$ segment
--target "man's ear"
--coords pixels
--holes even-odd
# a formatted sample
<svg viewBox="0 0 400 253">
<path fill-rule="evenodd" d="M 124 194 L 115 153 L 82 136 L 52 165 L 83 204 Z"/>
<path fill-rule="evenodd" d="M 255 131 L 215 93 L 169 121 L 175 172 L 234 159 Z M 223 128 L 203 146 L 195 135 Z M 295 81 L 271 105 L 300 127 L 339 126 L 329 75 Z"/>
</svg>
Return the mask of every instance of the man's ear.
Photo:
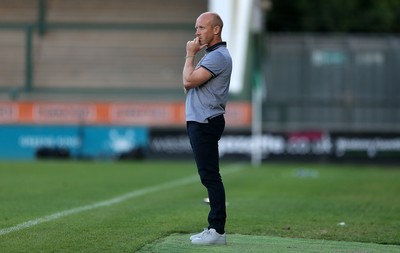
<svg viewBox="0 0 400 253">
<path fill-rule="evenodd" d="M 213 28 L 214 32 L 215 35 L 220 34 L 221 30 L 221 27 L 217 25 L 218 26 L 214 26 L 214 30 Z"/>
</svg>

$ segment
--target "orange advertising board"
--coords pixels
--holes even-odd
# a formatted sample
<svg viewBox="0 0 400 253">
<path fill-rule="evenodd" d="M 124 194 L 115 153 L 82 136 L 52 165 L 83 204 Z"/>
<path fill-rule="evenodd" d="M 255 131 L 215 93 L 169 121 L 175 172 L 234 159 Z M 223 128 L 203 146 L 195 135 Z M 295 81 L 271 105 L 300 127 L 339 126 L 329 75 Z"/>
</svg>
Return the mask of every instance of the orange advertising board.
<svg viewBox="0 0 400 253">
<path fill-rule="evenodd" d="M 98 119 L 97 120 L 96 105 L 94 104 L 85 104 L 53 103 L 33 103 L 32 106 L 32 121 L 35 123 L 70 123 L 74 123 L 79 122 L 93 124 L 97 123 Z"/>
<path fill-rule="evenodd" d="M 179 124 L 180 118 L 177 112 L 177 108 L 176 104 L 170 103 L 115 103 L 114 104 L 110 104 L 108 109 L 109 115 L 109 119 L 110 123 L 121 124 L 128 124 L 151 125 L 174 125 Z"/>
<path fill-rule="evenodd" d="M 0 124 L 11 124 L 15 123 L 22 124 L 60 124 L 64 125 L 83 124 L 127 125 L 158 126 L 170 127 L 185 126 L 185 105 L 181 102 L 92 102 L 83 103 L 69 102 L 0 102 Z M 251 123 L 251 107 L 249 103 L 237 102 L 228 103 L 225 115 L 227 126 L 240 127 L 248 127 Z"/>
</svg>

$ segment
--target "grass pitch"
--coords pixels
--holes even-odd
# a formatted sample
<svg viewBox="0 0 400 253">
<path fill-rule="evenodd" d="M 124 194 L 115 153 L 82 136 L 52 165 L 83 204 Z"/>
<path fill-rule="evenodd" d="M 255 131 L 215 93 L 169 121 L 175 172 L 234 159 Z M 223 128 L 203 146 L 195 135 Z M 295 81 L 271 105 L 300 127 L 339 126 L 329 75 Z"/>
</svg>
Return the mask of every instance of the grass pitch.
<svg viewBox="0 0 400 253">
<path fill-rule="evenodd" d="M 266 236 L 240 235 L 233 234 L 228 237 L 229 241 L 226 246 L 193 246 L 187 239 L 187 235 L 175 234 L 159 240 L 152 244 L 147 245 L 140 250 L 139 253 L 151 253 L 155 252 L 172 253 L 204 252 L 211 253 L 225 253 L 229 252 L 240 253 L 246 252 L 251 253 L 263 253 L 268 252 L 279 253 L 339 253 L 395 253 L 400 251 L 399 246 L 367 243 L 335 241 L 327 240 L 288 238 Z"/>
<path fill-rule="evenodd" d="M 209 207 L 202 201 L 206 193 L 204 188 L 200 185 L 193 162 L 106 162 L 43 161 L 39 162 L 0 162 L 0 252 L 198 252 L 204 250 L 189 244 L 189 234 L 201 231 L 206 225 L 206 217 Z M 294 164 L 265 164 L 258 168 L 245 165 L 222 164 L 222 173 L 227 193 L 228 215 L 227 231 L 229 244 L 225 247 L 212 247 L 210 252 L 266 252 L 250 250 L 248 243 L 252 241 L 256 244 L 261 243 L 268 252 L 306 252 L 312 252 L 313 247 L 326 242 L 331 252 L 400 252 L 400 168 L 358 165 Z M 186 251 L 170 250 L 175 247 Z"/>
</svg>

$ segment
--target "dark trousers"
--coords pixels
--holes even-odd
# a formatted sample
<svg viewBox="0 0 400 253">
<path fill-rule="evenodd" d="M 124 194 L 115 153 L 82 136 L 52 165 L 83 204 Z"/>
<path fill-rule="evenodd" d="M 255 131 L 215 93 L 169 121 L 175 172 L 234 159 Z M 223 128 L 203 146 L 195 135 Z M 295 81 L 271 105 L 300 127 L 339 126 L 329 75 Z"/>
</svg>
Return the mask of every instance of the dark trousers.
<svg viewBox="0 0 400 253">
<path fill-rule="evenodd" d="M 219 157 L 218 142 L 220 139 L 225 127 L 225 120 L 223 115 L 222 115 L 209 119 L 209 123 L 201 123 L 190 121 L 187 122 L 187 130 L 191 145 L 194 155 L 199 175 L 202 183 L 207 189 L 210 202 L 210 211 L 208 217 L 209 229 L 214 228 L 217 232 L 221 234 L 225 233 L 226 211 L 225 191 L 219 170 Z"/>
</svg>

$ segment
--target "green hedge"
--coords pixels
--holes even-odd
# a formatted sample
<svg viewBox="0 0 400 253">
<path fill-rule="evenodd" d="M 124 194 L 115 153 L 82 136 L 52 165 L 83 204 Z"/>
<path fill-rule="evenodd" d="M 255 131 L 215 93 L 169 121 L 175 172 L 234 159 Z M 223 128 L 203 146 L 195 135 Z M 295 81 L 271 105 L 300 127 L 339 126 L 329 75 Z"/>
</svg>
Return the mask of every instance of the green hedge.
<svg viewBox="0 0 400 253">
<path fill-rule="evenodd" d="M 400 32 L 400 0 L 304 0 L 272 0 L 273 4 L 272 10 L 268 13 L 267 24 L 268 31 L 285 32 L 349 32 L 372 33 L 395 33 Z"/>
</svg>

